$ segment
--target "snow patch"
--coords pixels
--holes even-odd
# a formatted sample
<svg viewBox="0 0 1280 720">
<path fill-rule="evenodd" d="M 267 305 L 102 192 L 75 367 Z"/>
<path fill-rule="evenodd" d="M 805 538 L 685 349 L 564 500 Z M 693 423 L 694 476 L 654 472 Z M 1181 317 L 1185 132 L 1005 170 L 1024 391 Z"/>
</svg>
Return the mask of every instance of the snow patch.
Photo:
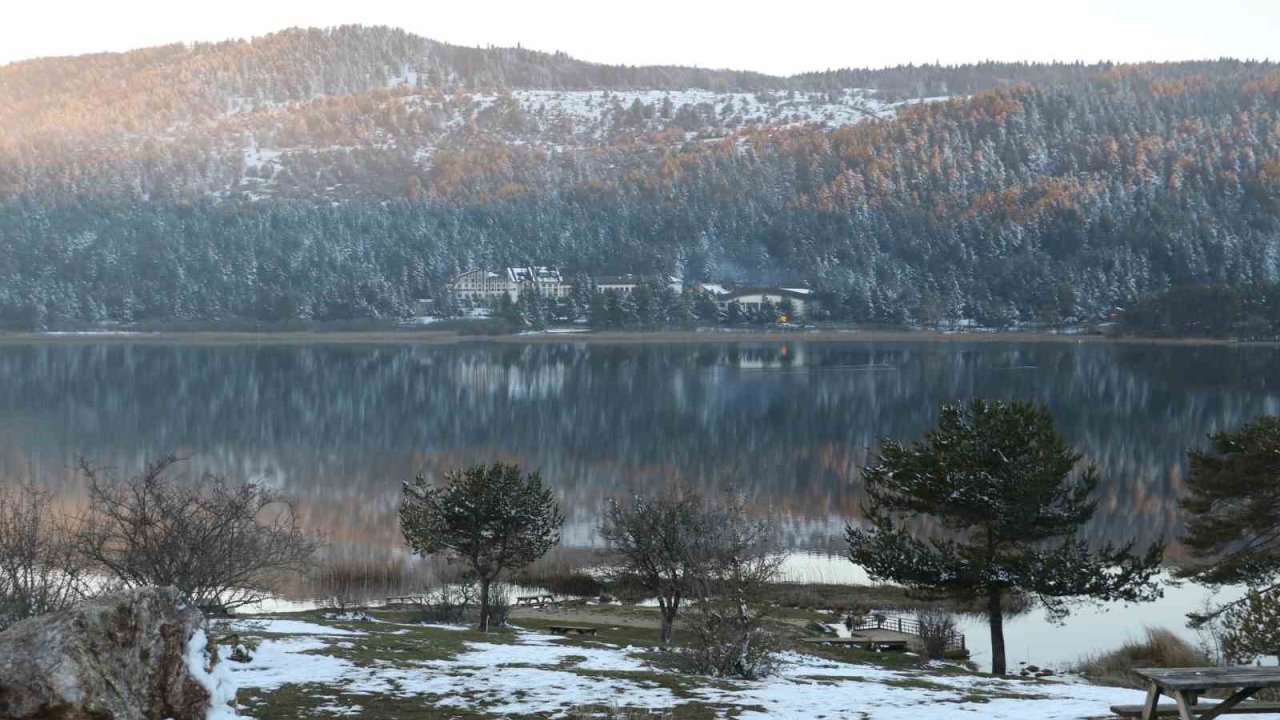
<svg viewBox="0 0 1280 720">
<path fill-rule="evenodd" d="M 244 632 L 264 633 L 286 635 L 341 636 L 358 636 L 368 634 L 363 632 L 330 627 L 304 621 L 280 619 L 256 619 L 252 620 L 237 620 L 232 623 L 236 628 Z"/>
<path fill-rule="evenodd" d="M 239 717 L 235 709 L 236 703 L 237 685 L 228 668 L 228 662 L 215 656 L 212 668 L 206 666 L 208 639 L 204 629 L 197 629 L 188 642 L 184 659 L 190 676 L 207 691 L 210 697 L 210 705 L 204 720 L 227 720 Z"/>
</svg>

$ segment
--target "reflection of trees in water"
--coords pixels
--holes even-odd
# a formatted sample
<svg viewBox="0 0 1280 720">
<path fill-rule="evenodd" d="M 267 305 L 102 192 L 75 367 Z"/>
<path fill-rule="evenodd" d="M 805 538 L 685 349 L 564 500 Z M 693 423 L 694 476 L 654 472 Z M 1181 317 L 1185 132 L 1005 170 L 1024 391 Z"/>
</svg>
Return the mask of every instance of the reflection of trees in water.
<svg viewBox="0 0 1280 720">
<path fill-rule="evenodd" d="M 1277 409 L 1280 386 L 1276 349 L 1256 347 L 1152 346 L 1052 343 L 791 343 L 783 344 L 346 346 L 166 346 L 111 344 L 0 347 L 0 428 L 11 448 L 52 472 L 77 451 L 126 468 L 162 451 L 192 452 L 197 469 L 264 478 L 306 498 L 308 512 L 340 542 L 394 544 L 399 481 L 412 475 L 499 457 L 542 469 L 564 492 L 570 541 L 589 542 L 599 504 L 607 497 L 678 480 L 711 487 L 724 481 L 749 491 L 754 502 L 785 514 L 797 545 L 822 547 L 843 518 L 855 515 L 861 495 L 856 472 L 880 436 L 914 438 L 933 422 L 939 401 L 978 395 L 1048 401 L 1064 433 L 1102 467 L 1106 480 L 1095 530 L 1100 534 L 1157 536 L 1171 531 L 1185 448 L 1202 441 L 1204 434 Z"/>
</svg>

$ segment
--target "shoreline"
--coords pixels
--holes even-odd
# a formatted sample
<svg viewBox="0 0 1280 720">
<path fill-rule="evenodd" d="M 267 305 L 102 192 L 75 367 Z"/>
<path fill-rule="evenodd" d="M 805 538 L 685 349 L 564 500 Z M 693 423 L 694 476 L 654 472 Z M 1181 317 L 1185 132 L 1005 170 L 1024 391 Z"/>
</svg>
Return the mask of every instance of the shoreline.
<svg viewBox="0 0 1280 720">
<path fill-rule="evenodd" d="M 1039 331 L 955 332 L 932 330 L 891 330 L 818 329 L 814 330 L 617 331 L 550 332 L 504 335 L 470 335 L 449 331 L 416 330 L 324 331 L 234 331 L 82 332 L 74 333 L 0 332 L 0 345 L 79 344 L 289 345 L 319 344 L 370 345 L 448 345 L 465 343 L 520 344 L 553 344 L 582 343 L 608 345 L 728 343 L 764 343 L 813 342 L 817 343 L 860 342 L 908 343 L 915 342 L 988 343 L 1056 343 L 1176 346 L 1278 346 L 1280 341 L 1248 341 L 1214 338 L 1155 338 L 1090 334 L 1069 334 Z"/>
</svg>

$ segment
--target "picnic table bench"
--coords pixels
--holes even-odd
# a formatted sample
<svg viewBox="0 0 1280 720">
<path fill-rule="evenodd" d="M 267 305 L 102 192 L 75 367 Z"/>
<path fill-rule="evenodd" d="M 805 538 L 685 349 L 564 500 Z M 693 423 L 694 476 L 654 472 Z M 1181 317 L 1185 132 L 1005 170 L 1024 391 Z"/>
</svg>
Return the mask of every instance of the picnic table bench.
<svg viewBox="0 0 1280 720">
<path fill-rule="evenodd" d="M 426 604 L 427 598 L 423 595 L 410 595 L 390 596 L 386 598 L 385 605 L 403 605 L 410 604 L 419 605 Z"/>
<path fill-rule="evenodd" d="M 528 596 L 516 596 L 516 606 L 534 606 L 541 607 L 546 604 L 555 604 L 554 596 L 549 595 L 532 595 Z"/>
<path fill-rule="evenodd" d="M 809 643 L 859 647 L 870 650 L 907 651 L 909 643 L 905 640 L 878 640 L 863 638 L 810 637 L 806 637 L 801 640 Z"/>
<path fill-rule="evenodd" d="M 1280 687 L 1280 667 L 1230 667 L 1226 668 L 1155 668 L 1137 669 L 1133 672 L 1147 681 L 1148 691 L 1145 703 L 1140 706 L 1116 705 L 1111 708 L 1113 713 L 1123 717 L 1138 717 L 1144 720 L 1154 720 L 1161 716 L 1176 716 L 1181 720 L 1206 720 L 1229 714 L 1255 714 L 1280 712 L 1280 703 L 1245 703 L 1247 699 L 1264 689 Z M 1222 702 L 1199 705 L 1200 694 L 1209 690 L 1235 690 L 1233 694 Z M 1172 705 L 1159 705 L 1161 695 L 1167 695 L 1176 702 Z"/>
<path fill-rule="evenodd" d="M 573 625 L 551 625 L 547 628 L 552 632 L 566 635 L 570 634 L 587 635 L 596 635 L 598 631 L 598 627 Z"/>
</svg>

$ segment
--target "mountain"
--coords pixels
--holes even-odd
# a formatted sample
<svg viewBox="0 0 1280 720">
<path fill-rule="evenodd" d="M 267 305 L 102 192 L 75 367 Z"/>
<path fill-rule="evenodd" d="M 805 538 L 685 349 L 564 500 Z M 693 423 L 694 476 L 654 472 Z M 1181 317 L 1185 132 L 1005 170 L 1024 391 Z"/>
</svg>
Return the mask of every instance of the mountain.
<svg viewBox="0 0 1280 720">
<path fill-rule="evenodd" d="M 456 47 L 386 28 L 342 27 L 326 30 L 288 30 L 258 39 L 21 62 L 0 67 L 0 317 L 7 326 L 152 319 L 335 319 L 402 314 L 413 298 L 436 295 L 447 275 L 474 264 L 541 264 L 676 273 L 690 279 L 804 282 L 825 293 L 833 317 L 873 323 L 970 318 L 989 324 L 1096 316 L 1172 286 L 1211 283 L 1244 286 L 1280 279 L 1280 66 L 1230 60 L 1142 65 L 997 63 L 831 71 L 787 77 L 697 68 L 607 66 L 524 49 Z"/>
</svg>

